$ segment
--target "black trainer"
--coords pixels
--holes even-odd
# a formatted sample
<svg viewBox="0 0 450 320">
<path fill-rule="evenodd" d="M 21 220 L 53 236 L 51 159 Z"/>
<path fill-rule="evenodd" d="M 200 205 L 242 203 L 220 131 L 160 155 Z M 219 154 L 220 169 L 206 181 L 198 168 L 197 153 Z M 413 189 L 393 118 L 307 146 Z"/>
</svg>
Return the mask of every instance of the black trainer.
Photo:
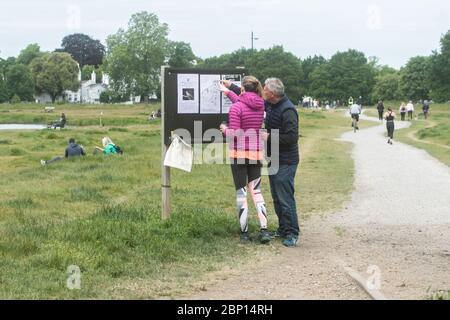
<svg viewBox="0 0 450 320">
<path fill-rule="evenodd" d="M 261 229 L 259 237 L 259 239 L 262 244 L 266 244 L 270 242 L 271 240 L 272 239 L 270 234 L 267 229 Z"/>
<path fill-rule="evenodd" d="M 241 242 L 245 243 L 250 242 L 250 237 L 248 233 L 249 232 L 241 232 L 240 238 Z"/>
</svg>

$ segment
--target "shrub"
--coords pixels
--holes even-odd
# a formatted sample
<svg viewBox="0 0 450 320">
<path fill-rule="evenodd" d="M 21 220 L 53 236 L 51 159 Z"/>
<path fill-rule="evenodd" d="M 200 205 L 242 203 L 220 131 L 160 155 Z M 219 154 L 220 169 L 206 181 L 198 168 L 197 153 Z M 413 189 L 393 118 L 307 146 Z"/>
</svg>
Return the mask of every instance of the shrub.
<svg viewBox="0 0 450 320">
<path fill-rule="evenodd" d="M 14 94 L 14 95 L 11 99 L 11 101 L 10 99 L 11 104 L 17 104 L 21 102 L 21 101 L 20 97 L 16 94 Z"/>
</svg>

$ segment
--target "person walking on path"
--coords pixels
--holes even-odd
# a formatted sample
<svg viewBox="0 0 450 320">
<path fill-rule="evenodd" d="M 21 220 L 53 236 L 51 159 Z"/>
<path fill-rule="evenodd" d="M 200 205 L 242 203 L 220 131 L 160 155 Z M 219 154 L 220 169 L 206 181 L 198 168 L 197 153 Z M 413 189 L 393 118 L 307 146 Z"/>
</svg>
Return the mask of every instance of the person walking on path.
<svg viewBox="0 0 450 320">
<path fill-rule="evenodd" d="M 281 80 L 276 78 L 270 78 L 265 81 L 265 85 L 263 91 L 263 95 L 266 102 L 266 112 L 265 127 L 268 133 L 264 133 L 264 138 L 267 142 L 267 153 L 270 158 L 270 173 L 269 178 L 275 211 L 278 217 L 279 225 L 278 231 L 273 235 L 284 237 L 282 244 L 287 247 L 296 247 L 300 233 L 295 196 L 295 191 L 294 182 L 300 159 L 298 142 L 299 138 L 299 130 L 298 113 L 293 104 L 285 94 L 285 87 Z M 271 153 L 277 143 L 278 145 L 278 155 Z M 278 158 L 278 167 L 276 168 L 274 157 Z"/>
<path fill-rule="evenodd" d="M 65 156 L 63 157 L 61 156 L 57 156 L 49 160 L 41 160 L 41 165 L 45 165 L 71 157 L 78 156 L 85 156 L 86 154 L 83 147 L 77 144 L 76 143 L 74 138 L 70 138 L 69 140 L 69 144 L 65 150 Z"/>
<path fill-rule="evenodd" d="M 401 121 L 405 121 L 407 111 L 406 104 L 404 103 L 402 103 L 399 110 L 401 117 Z"/>
<path fill-rule="evenodd" d="M 259 241 L 264 244 L 271 242 L 271 237 L 267 229 L 268 223 L 266 206 L 261 189 L 261 172 L 263 156 L 263 141 L 260 134 L 264 118 L 264 101 L 262 97 L 262 86 L 258 79 L 252 76 L 245 76 L 242 81 L 242 86 L 240 96 L 229 89 L 230 83 L 223 81 L 220 84 L 220 89 L 233 103 L 229 112 L 229 125 L 223 124 L 219 127 L 229 143 L 230 148 L 229 153 L 231 160 L 231 168 L 236 191 L 236 199 L 238 215 L 241 231 L 241 240 L 245 242 L 250 240 L 248 226 L 248 214 L 247 193 L 250 193 L 257 211 L 260 225 Z"/>
<path fill-rule="evenodd" d="M 377 105 L 377 108 L 379 116 L 379 120 L 382 121 L 383 121 L 384 110 L 384 108 L 385 110 L 384 105 L 382 100 L 380 100 Z"/>
<path fill-rule="evenodd" d="M 406 110 L 408 114 L 408 120 L 412 121 L 413 119 L 414 109 L 414 105 L 411 100 L 407 105 L 406 108 Z"/>
<path fill-rule="evenodd" d="M 393 144 L 392 139 L 393 141 L 394 135 L 395 125 L 394 121 L 396 116 L 394 112 L 393 112 L 391 108 L 388 108 L 388 111 L 385 113 L 384 118 L 386 119 L 386 123 L 388 139 L 388 144 Z"/>
<path fill-rule="evenodd" d="M 430 105 L 429 101 L 425 100 L 423 104 L 422 111 L 423 109 L 424 119 L 427 120 L 429 116 Z"/>
</svg>

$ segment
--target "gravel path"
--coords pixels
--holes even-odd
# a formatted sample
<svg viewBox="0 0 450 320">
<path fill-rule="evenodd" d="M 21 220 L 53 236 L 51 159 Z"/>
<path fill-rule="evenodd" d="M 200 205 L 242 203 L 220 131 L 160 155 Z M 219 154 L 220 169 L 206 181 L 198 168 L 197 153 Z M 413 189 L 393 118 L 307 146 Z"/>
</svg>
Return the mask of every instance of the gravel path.
<svg viewBox="0 0 450 320">
<path fill-rule="evenodd" d="M 282 248 L 276 243 L 275 254 L 269 253 L 257 261 L 235 269 L 221 272 L 211 279 L 193 286 L 201 289 L 188 296 L 178 297 L 184 299 L 370 299 L 369 295 L 360 288 L 347 271 L 352 270 L 358 274 L 382 296 L 388 299 L 424 299 L 431 293 L 441 290 L 450 291 L 450 168 L 418 149 L 396 142 L 391 146 L 387 144 L 385 124 L 355 132 L 347 132 L 340 139 L 354 143 L 353 156 L 355 163 L 355 187 L 351 201 L 344 210 L 322 217 L 315 217 L 302 223 L 302 234 L 300 247 L 293 249 Z M 409 122 L 396 122 L 397 129 L 406 127 Z M 374 117 L 367 120 L 377 121 Z"/>
</svg>

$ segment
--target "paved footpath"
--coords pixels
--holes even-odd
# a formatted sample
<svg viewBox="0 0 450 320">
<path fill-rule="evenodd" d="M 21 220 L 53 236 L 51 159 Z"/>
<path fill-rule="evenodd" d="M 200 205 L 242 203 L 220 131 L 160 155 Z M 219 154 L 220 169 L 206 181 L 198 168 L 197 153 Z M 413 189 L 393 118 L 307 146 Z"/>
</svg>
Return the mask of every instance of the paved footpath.
<svg viewBox="0 0 450 320">
<path fill-rule="evenodd" d="M 450 289 L 450 168 L 435 159 L 422 150 L 395 141 L 393 146 L 387 144 L 385 124 L 354 132 L 349 130 L 340 139 L 354 144 L 353 157 L 355 164 L 355 183 L 351 201 L 344 210 L 322 217 L 315 217 L 303 223 L 300 247 L 293 249 L 281 248 L 276 256 L 270 255 L 258 262 L 220 273 L 218 277 L 202 285 L 203 289 L 188 296 L 178 297 L 184 299 L 371 299 L 370 295 L 355 281 L 355 274 L 359 276 L 366 287 L 373 289 L 382 297 L 389 299 L 423 299 L 431 292 Z M 397 129 L 407 127 L 408 122 L 396 122 Z M 374 117 L 367 120 L 377 121 Z"/>
</svg>

